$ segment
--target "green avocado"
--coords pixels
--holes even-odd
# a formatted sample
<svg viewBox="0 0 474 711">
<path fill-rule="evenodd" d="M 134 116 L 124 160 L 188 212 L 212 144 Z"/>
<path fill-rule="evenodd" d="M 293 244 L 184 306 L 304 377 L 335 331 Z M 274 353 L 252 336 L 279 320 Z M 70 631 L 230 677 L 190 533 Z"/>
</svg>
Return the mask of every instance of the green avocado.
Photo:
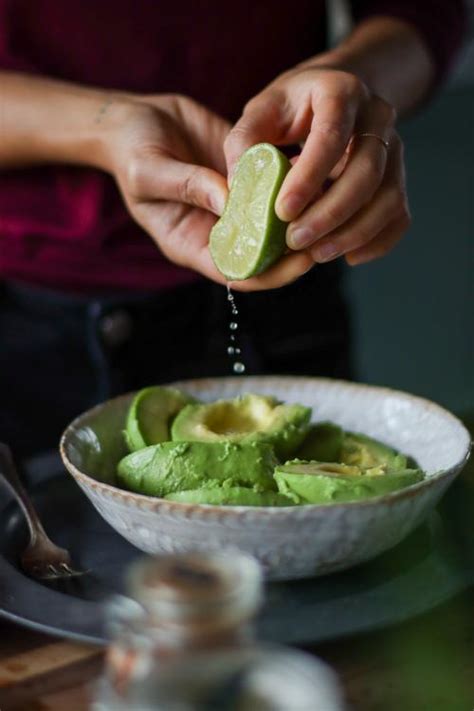
<svg viewBox="0 0 474 711">
<path fill-rule="evenodd" d="M 322 422 L 320 423 L 312 424 L 302 444 L 296 452 L 296 458 L 303 460 L 315 460 L 323 462 L 339 462 L 344 436 L 344 432 L 340 427 L 330 422 Z"/>
<path fill-rule="evenodd" d="M 226 442 L 164 442 L 132 453 L 123 458 L 118 464 L 117 477 L 120 484 L 130 490 L 144 494 L 161 497 L 179 491 L 195 489 L 220 487 L 224 482 L 229 486 L 249 486 L 258 491 L 276 490 L 276 486 L 272 474 L 277 461 L 272 447 L 265 443 L 255 442 L 246 444 Z"/>
<path fill-rule="evenodd" d="M 307 433 L 312 409 L 298 404 L 286 405 L 271 397 L 247 394 L 232 400 L 220 400 L 207 404 L 187 405 L 178 415 L 172 424 L 172 439 L 176 441 L 235 442 L 246 442 L 265 441 L 274 446 L 277 456 L 282 460 L 292 457 Z"/>
<path fill-rule="evenodd" d="M 274 475 L 280 493 L 292 498 L 296 504 L 326 504 L 355 501 L 383 495 L 416 483 L 423 479 L 423 474 L 420 470 L 402 469 L 391 469 L 384 465 L 380 465 L 366 470 L 354 465 L 332 463 L 308 462 L 295 460 L 276 467 Z"/>
<path fill-rule="evenodd" d="M 170 424 L 177 413 L 187 404 L 196 402 L 196 400 L 174 388 L 154 386 L 142 389 L 134 397 L 127 415 L 125 434 L 126 443 L 130 451 L 136 451 L 151 445 L 170 440 Z"/>
<path fill-rule="evenodd" d="M 407 458 L 392 448 L 374 439 L 359 433 L 345 432 L 340 453 L 339 461 L 348 464 L 353 464 L 365 469 L 383 464 L 387 465 L 392 469 L 402 470 L 407 468 Z"/>
<path fill-rule="evenodd" d="M 165 497 L 168 500 L 196 504 L 230 505 L 251 506 L 292 506 L 296 504 L 292 499 L 279 493 L 270 491 L 258 492 L 246 487 L 221 487 L 212 489 L 206 488 L 185 491 L 181 491 L 170 494 Z"/>
</svg>

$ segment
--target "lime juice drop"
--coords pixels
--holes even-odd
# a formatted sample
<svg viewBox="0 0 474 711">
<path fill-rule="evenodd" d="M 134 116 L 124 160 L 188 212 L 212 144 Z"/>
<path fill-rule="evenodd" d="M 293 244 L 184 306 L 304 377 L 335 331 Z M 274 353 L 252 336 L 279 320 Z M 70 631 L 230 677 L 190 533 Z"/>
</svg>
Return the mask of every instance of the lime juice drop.
<svg viewBox="0 0 474 711">
<path fill-rule="evenodd" d="M 231 311 L 231 320 L 229 321 L 230 339 L 230 344 L 227 349 L 227 352 L 230 357 L 241 355 L 241 348 L 238 347 L 235 333 L 238 329 L 238 324 L 237 317 L 239 313 L 235 300 L 235 298 L 231 291 L 230 287 L 227 283 L 227 299 L 230 305 Z M 233 372 L 237 374 L 242 374 L 245 372 L 246 368 L 244 363 L 240 361 L 233 361 L 232 368 Z"/>
</svg>

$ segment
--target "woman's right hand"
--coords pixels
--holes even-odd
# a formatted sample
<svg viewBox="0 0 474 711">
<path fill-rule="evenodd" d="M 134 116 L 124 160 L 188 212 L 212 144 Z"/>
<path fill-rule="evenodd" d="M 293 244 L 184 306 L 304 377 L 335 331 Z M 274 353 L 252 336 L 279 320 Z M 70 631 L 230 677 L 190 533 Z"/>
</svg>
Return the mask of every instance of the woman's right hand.
<svg viewBox="0 0 474 711">
<path fill-rule="evenodd" d="M 163 254 L 174 263 L 194 270 L 217 282 L 224 283 L 224 279 L 214 266 L 208 249 L 209 233 L 223 209 L 228 192 L 223 144 L 231 126 L 226 121 L 190 98 L 179 95 L 154 95 L 130 99 L 120 98 L 105 103 L 98 115 L 99 131 L 102 135 L 104 166 L 115 178 L 130 214 L 153 239 Z"/>
<path fill-rule="evenodd" d="M 142 95 L 85 87 L 53 79 L 0 70 L 2 101 L 0 156 L 0 169 L 52 164 L 63 164 L 91 167 L 107 171 L 115 178 L 129 212 L 151 237 L 165 256 L 174 263 L 192 269 L 222 285 L 225 281 L 214 265 L 208 247 L 210 231 L 223 209 L 228 193 L 223 145 L 231 127 L 228 122 L 192 99 L 176 94 Z M 273 288 L 276 284 L 270 268 L 266 273 L 232 285 L 235 289 L 247 291 Z M 282 258 L 281 262 L 307 259 L 305 254 Z"/>
</svg>

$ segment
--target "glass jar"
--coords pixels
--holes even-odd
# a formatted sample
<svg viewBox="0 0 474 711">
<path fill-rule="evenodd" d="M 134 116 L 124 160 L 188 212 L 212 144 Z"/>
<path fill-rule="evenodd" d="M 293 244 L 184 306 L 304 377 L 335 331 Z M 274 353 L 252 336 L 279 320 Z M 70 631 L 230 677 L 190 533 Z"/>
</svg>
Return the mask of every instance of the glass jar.
<svg viewBox="0 0 474 711">
<path fill-rule="evenodd" d="M 339 686 L 333 673 L 314 657 L 281 647 L 256 644 L 251 623 L 262 600 L 262 578 L 260 568 L 254 559 L 239 552 L 226 551 L 206 554 L 171 555 L 145 559 L 132 566 L 128 576 L 129 597 L 117 597 L 110 601 L 107 611 L 108 629 L 112 640 L 106 656 L 106 671 L 98 686 L 92 711 L 325 711 L 340 711 L 344 708 Z"/>
</svg>

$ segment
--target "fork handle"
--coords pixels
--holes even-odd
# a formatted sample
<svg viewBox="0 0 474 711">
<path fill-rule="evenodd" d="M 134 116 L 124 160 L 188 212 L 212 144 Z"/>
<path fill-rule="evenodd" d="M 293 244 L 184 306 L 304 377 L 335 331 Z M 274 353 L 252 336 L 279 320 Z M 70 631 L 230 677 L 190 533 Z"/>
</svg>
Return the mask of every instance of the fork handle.
<svg viewBox="0 0 474 711">
<path fill-rule="evenodd" d="M 14 463 L 11 451 L 7 444 L 0 442 L 0 479 L 7 487 L 16 499 L 22 510 L 26 519 L 32 542 L 35 542 L 38 538 L 47 537 L 32 502 L 21 481 Z"/>
</svg>

